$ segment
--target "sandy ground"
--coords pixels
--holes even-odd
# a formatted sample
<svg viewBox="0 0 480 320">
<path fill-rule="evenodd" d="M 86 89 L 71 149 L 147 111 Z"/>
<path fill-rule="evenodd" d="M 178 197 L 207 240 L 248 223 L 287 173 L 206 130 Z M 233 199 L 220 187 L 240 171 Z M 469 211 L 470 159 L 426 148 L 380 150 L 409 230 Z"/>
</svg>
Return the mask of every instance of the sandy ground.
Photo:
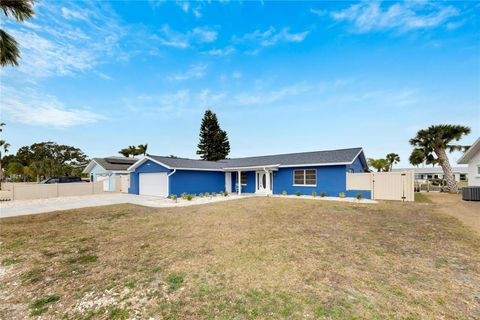
<svg viewBox="0 0 480 320">
<path fill-rule="evenodd" d="M 227 198 L 219 195 L 215 197 L 196 197 L 190 201 L 179 199 L 176 202 L 172 200 L 159 197 L 147 196 L 143 196 L 127 194 L 110 193 L 108 194 L 67 197 L 63 197 L 44 199 L 10 201 L 0 202 L 0 218 L 43 213 L 61 210 L 75 209 L 89 207 L 128 203 L 141 205 L 151 207 L 179 207 L 196 205 L 233 200 L 243 198 L 258 196 L 253 194 L 244 194 L 240 196 L 231 193 Z M 307 199 L 325 201 L 323 200 L 362 203 L 376 203 L 375 201 L 364 199 L 360 201 L 354 198 L 320 197 L 303 196 L 299 197 L 293 196 L 280 196 L 299 199 Z"/>
<path fill-rule="evenodd" d="M 460 194 L 455 194 L 437 193 L 431 192 L 429 193 L 424 193 L 432 202 L 438 205 L 440 212 L 447 214 L 454 217 L 458 219 L 465 225 L 480 234 L 480 202 L 470 201 L 463 201 Z"/>
</svg>

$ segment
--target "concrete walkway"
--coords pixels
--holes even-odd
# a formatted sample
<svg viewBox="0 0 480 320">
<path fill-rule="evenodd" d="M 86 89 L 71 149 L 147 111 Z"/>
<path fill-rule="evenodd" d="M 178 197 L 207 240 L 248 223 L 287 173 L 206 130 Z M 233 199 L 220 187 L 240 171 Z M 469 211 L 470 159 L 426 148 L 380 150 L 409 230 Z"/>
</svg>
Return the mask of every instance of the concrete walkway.
<svg viewBox="0 0 480 320">
<path fill-rule="evenodd" d="M 106 194 L 81 196 L 63 197 L 44 199 L 26 200 L 4 201 L 0 202 L 0 218 L 42 213 L 56 211 L 107 205 L 128 203 L 141 205 L 151 207 L 165 207 L 188 206 L 232 200 L 249 197 L 253 197 L 255 195 L 249 194 L 239 196 L 234 194 L 225 197 L 218 195 L 216 197 L 202 198 L 197 197 L 190 201 L 179 199 L 177 203 L 172 200 L 159 197 L 133 195 L 129 194 L 110 193 Z"/>
</svg>

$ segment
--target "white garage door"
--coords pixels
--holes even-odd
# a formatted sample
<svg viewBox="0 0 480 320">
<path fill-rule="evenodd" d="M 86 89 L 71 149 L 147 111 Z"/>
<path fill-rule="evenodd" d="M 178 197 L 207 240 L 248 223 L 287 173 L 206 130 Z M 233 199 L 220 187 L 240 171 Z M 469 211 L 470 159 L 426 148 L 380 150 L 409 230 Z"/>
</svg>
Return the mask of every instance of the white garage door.
<svg viewBox="0 0 480 320">
<path fill-rule="evenodd" d="M 167 173 L 139 173 L 139 195 L 145 195 L 166 197 L 168 196 L 168 180 Z"/>
</svg>

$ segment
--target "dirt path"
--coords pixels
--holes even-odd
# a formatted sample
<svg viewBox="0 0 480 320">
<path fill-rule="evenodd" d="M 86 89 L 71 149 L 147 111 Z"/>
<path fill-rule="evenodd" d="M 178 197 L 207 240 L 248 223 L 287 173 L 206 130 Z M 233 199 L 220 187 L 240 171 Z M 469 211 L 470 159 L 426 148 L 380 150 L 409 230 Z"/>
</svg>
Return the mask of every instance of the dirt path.
<svg viewBox="0 0 480 320">
<path fill-rule="evenodd" d="M 480 202 L 464 201 L 461 199 L 461 195 L 441 193 L 424 193 L 433 203 L 440 205 L 439 207 L 440 211 L 444 213 L 459 219 L 462 223 L 471 228 L 479 234 L 480 234 Z"/>
</svg>

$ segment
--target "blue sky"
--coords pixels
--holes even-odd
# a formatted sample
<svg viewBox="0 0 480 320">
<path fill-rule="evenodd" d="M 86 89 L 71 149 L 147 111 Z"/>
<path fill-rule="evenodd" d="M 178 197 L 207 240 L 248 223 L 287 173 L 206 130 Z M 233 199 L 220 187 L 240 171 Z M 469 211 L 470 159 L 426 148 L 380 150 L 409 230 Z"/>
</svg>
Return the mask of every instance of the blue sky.
<svg viewBox="0 0 480 320">
<path fill-rule="evenodd" d="M 157 1 L 73 2 L 47 1 L 36 3 L 36 17 L 24 24 L 2 19 L 2 28 L 13 34 L 21 45 L 22 57 L 20 68 L 1 69 L 1 121 L 8 123 L 3 135 L 12 145 L 12 152 L 24 145 L 50 140 L 79 147 L 91 157 L 115 155 L 119 149 L 132 144 L 148 143 L 151 154 L 195 157 L 200 121 L 205 109 L 210 108 L 218 115 L 221 125 L 229 134 L 232 157 L 364 146 L 367 157 L 381 157 L 390 152 L 398 152 L 405 167 L 411 148 L 407 141 L 420 129 L 433 124 L 448 123 L 469 125 L 473 133 L 462 142 L 470 144 L 480 135 L 480 6 L 478 2 L 411 1 L 407 2 L 175 2 Z M 452 154 L 452 161 L 460 156 Z"/>
</svg>

